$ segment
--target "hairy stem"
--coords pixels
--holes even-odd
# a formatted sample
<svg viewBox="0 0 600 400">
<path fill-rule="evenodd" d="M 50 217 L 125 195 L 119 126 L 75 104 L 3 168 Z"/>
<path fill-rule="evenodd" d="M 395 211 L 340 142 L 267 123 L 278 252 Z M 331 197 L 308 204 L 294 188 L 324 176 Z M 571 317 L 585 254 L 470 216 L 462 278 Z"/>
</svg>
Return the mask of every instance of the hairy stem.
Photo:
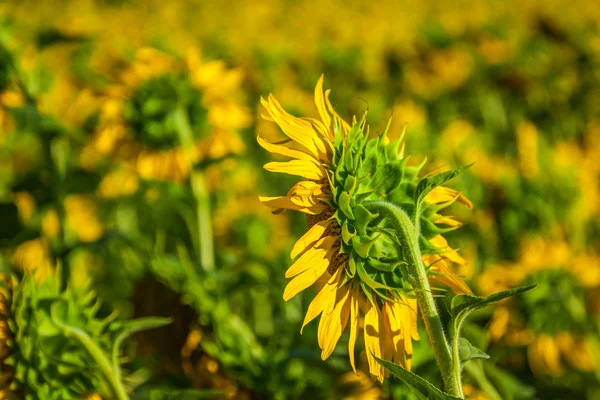
<svg viewBox="0 0 600 400">
<path fill-rule="evenodd" d="M 371 201 L 364 204 L 366 208 L 388 218 L 392 224 L 402 247 L 402 252 L 408 265 L 408 270 L 412 275 L 412 283 L 415 287 L 415 293 L 423 318 L 428 336 L 435 355 L 436 361 L 441 372 L 446 392 L 451 395 L 463 398 L 460 370 L 455 371 L 449 344 L 444 332 L 442 324 L 432 292 L 425 267 L 422 260 L 419 244 L 419 232 L 407 214 L 399 207 L 391 203 L 380 201 Z"/>
</svg>

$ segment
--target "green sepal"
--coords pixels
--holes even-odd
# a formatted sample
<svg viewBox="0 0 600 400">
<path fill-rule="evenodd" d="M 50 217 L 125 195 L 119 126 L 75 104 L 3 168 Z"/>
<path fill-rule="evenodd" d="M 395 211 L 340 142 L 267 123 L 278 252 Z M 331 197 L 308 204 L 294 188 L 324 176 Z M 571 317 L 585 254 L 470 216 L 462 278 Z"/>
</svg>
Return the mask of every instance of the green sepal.
<svg viewBox="0 0 600 400">
<path fill-rule="evenodd" d="M 359 277 L 363 283 L 369 287 L 374 290 L 379 289 L 386 290 L 390 290 L 391 288 L 376 281 L 367 273 L 364 267 L 364 262 L 359 261 L 355 264 L 357 265 L 357 270 Z"/>
<path fill-rule="evenodd" d="M 489 355 L 473 345 L 465 338 L 461 337 L 459 343 L 459 347 L 458 352 L 460 360 L 463 362 L 474 359 L 489 359 L 490 357 Z"/>
<path fill-rule="evenodd" d="M 349 267 L 346 271 L 349 277 L 352 278 L 355 276 L 357 269 L 355 260 L 352 258 L 350 258 L 348 263 L 348 267 Z"/>
<path fill-rule="evenodd" d="M 352 194 L 356 187 L 357 180 L 354 176 L 350 175 L 348 176 L 347 176 L 345 181 L 344 184 L 344 191 L 348 192 L 348 193 Z"/>
<path fill-rule="evenodd" d="M 355 216 L 355 220 L 354 225 L 359 236 L 363 236 L 367 235 L 367 226 L 375 219 L 380 215 L 378 214 L 369 212 L 363 205 L 358 205 L 353 208 L 353 212 Z"/>
<path fill-rule="evenodd" d="M 371 250 L 373 246 L 377 240 L 382 234 L 377 234 L 372 238 L 365 242 L 361 242 L 361 237 L 357 236 L 352 238 L 352 245 L 354 250 L 359 256 L 363 258 L 367 258 L 377 256 L 377 254 L 372 254 Z"/>
<path fill-rule="evenodd" d="M 355 219 L 350 203 L 351 201 L 351 197 L 349 193 L 347 192 L 342 192 L 339 197 L 338 202 L 338 206 L 347 217 L 353 220 Z"/>
<path fill-rule="evenodd" d="M 379 259 L 375 258 L 370 258 L 368 261 L 369 265 L 374 268 L 382 272 L 393 272 L 396 268 L 402 264 L 406 264 L 406 262 L 402 261 L 380 261 Z"/>
<path fill-rule="evenodd" d="M 349 225 L 347 220 L 344 220 L 343 224 L 342 225 L 341 233 L 343 241 L 346 244 L 350 244 L 350 241 L 357 235 L 356 231 L 354 232 L 350 232 L 349 227 L 355 228 L 350 225 Z"/>
<path fill-rule="evenodd" d="M 439 389 L 423 378 L 405 369 L 399 365 L 378 358 L 373 356 L 379 364 L 383 366 L 386 370 L 396 377 L 400 379 L 412 388 L 415 394 L 422 400 L 432 399 L 437 400 L 461 400 L 457 397 L 455 397 L 443 392 Z"/>
</svg>

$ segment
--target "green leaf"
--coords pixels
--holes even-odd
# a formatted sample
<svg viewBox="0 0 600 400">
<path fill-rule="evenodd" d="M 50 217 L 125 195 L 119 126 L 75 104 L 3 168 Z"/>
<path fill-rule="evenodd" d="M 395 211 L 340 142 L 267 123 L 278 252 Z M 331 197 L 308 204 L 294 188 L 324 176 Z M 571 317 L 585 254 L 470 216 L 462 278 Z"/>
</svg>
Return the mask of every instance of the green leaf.
<svg viewBox="0 0 600 400">
<path fill-rule="evenodd" d="M 516 288 L 496 293 L 487 297 L 482 297 L 462 294 L 454 296 L 451 302 L 451 313 L 456 333 L 458 329 L 468 314 L 475 310 L 483 308 L 491 304 L 512 296 L 525 292 L 532 289 L 538 285 L 530 285 Z"/>
<path fill-rule="evenodd" d="M 442 185 L 448 181 L 461 174 L 466 170 L 474 164 L 468 164 L 470 165 L 463 166 L 454 170 L 443 172 L 435 175 L 422 178 L 419 182 L 416 189 L 415 194 L 415 202 L 418 206 L 422 201 L 427 194 L 437 187 Z"/>
<path fill-rule="evenodd" d="M 500 394 L 502 399 L 507 400 L 526 400 L 536 398 L 534 388 L 525 384 L 514 376 L 496 366 L 492 363 L 486 363 L 483 367 L 488 378 L 494 385 Z"/>
<path fill-rule="evenodd" d="M 116 337 L 112 350 L 112 361 L 114 366 L 118 366 L 118 358 L 122 344 L 126 339 L 135 333 L 160 327 L 170 324 L 173 320 L 171 318 L 155 317 L 148 317 L 144 318 L 141 318 L 125 322 L 123 331 Z"/>
<path fill-rule="evenodd" d="M 390 373 L 403 381 L 413 389 L 417 395 L 423 399 L 446 400 L 459 400 L 459 398 L 450 395 L 443 392 L 421 377 L 403 368 L 399 365 L 375 357 L 376 360 Z"/>
<path fill-rule="evenodd" d="M 459 359 L 463 362 L 474 359 L 489 359 L 490 356 L 478 348 L 474 346 L 465 338 L 461 337 L 459 344 Z"/>
</svg>

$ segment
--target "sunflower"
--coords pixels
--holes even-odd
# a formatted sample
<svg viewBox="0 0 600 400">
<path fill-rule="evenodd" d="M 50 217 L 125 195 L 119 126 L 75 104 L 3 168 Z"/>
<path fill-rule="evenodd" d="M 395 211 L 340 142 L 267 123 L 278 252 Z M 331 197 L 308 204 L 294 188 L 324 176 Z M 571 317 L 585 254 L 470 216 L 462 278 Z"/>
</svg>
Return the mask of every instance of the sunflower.
<svg viewBox="0 0 600 400">
<path fill-rule="evenodd" d="M 567 365 L 581 371 L 591 371 L 598 367 L 592 355 L 590 315 L 594 312 L 588 306 L 588 298 L 600 288 L 600 272 L 598 256 L 592 253 L 580 253 L 573 251 L 565 241 L 557 238 L 550 240 L 539 238 L 529 238 L 523 241 L 518 260 L 514 263 L 492 265 L 478 277 L 478 287 L 485 295 L 517 285 L 537 284 L 536 290 L 500 304 L 494 312 L 488 328 L 492 340 L 514 346 L 526 346 L 529 365 L 535 376 L 559 376 L 564 373 Z"/>
<path fill-rule="evenodd" d="M 257 140 L 267 151 L 292 158 L 286 162 L 270 162 L 264 166 L 267 171 L 284 173 L 306 178 L 294 185 L 285 196 L 260 197 L 261 202 L 274 209 L 276 214 L 289 209 L 307 214 L 308 231 L 292 246 L 291 257 L 295 261 L 284 275 L 291 279 L 282 295 L 286 302 L 312 285 L 322 286 L 308 308 L 302 327 L 320 315 L 318 340 L 323 361 L 330 356 L 344 331 L 349 330 L 348 352 L 352 369 L 356 372 L 355 345 L 360 332 L 360 319 L 364 318 L 363 333 L 370 373 L 382 383 L 385 373 L 373 356 L 397 362 L 410 370 L 412 357 L 412 340 L 419 340 L 417 325 L 417 303 L 412 286 L 402 269 L 403 251 L 395 246 L 389 228 L 379 216 L 368 211 L 364 202 L 381 200 L 393 203 L 410 212 L 413 208 L 418 175 L 424 164 L 410 165 L 408 156 L 404 156 L 403 136 L 391 142 L 386 138 L 387 127 L 381 135 L 370 138 L 365 116 L 350 125 L 336 113 L 329 99 L 330 90 L 323 92 L 323 79 L 322 75 L 315 88 L 315 101 L 320 119 L 295 117 L 287 113 L 272 95 L 261 101 L 267 113 L 263 118 L 275 122 L 287 136 L 286 140 L 272 143 L 259 136 Z M 452 273 L 451 264 L 465 262 L 456 251 L 450 248 L 441 234 L 457 228 L 462 225 L 452 218 L 437 213 L 457 200 L 470 208 L 472 204 L 457 191 L 440 186 L 428 194 L 420 215 L 420 241 L 425 263 L 430 266 L 431 278 L 459 293 L 472 293 L 462 280 Z"/>
<path fill-rule="evenodd" d="M 243 74 L 238 70 L 227 69 L 222 61 L 203 61 L 197 49 L 190 49 L 183 60 L 153 48 L 143 48 L 137 51 L 135 59 L 122 73 L 117 83 L 108 89 L 102 109 L 98 131 L 82 155 L 81 162 L 88 168 L 92 168 L 105 156 L 115 155 L 142 178 L 181 182 L 187 178 L 192 164 L 209 159 L 218 159 L 230 154 L 237 154 L 243 151 L 244 145 L 236 133 L 250 123 L 249 113 L 239 102 L 239 87 Z"/>
</svg>

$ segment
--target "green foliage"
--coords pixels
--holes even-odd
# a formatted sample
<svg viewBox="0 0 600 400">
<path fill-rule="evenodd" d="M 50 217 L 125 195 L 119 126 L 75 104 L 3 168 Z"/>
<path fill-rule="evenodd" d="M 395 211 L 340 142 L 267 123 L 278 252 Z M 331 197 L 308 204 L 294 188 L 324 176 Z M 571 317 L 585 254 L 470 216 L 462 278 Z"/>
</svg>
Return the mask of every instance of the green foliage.
<svg viewBox="0 0 600 400">
<path fill-rule="evenodd" d="M 11 355 L 5 362 L 13 368 L 15 372 L 11 389 L 23 392 L 26 399 L 80 399 L 85 395 L 91 395 L 103 387 L 102 378 L 92 358 L 81 345 L 67 337 L 64 333 L 52 320 L 52 308 L 57 304 L 62 304 L 65 318 L 69 324 L 82 330 L 100 347 L 109 348 L 111 340 L 110 325 L 114 320 L 114 314 L 102 318 L 97 316 L 100 304 L 89 287 L 61 289 L 59 280 L 51 277 L 37 283 L 33 276 L 27 276 L 21 282 L 15 278 L 12 282 L 11 318 L 9 325 L 14 340 Z"/>
<path fill-rule="evenodd" d="M 394 363 L 376 358 L 376 359 L 385 369 L 398 378 L 404 381 L 407 385 L 411 386 L 420 398 L 422 400 L 430 399 L 441 400 L 458 400 L 459 398 L 446 394 L 426 380 Z"/>
<path fill-rule="evenodd" d="M 473 345 L 464 337 L 460 337 L 459 342 L 459 355 L 460 361 L 464 363 L 464 362 L 475 359 L 489 359 L 490 356 L 478 348 Z"/>
<path fill-rule="evenodd" d="M 461 325 L 470 313 L 474 311 L 485 307 L 494 303 L 527 291 L 536 287 L 536 285 L 527 286 L 511 289 L 493 294 L 487 297 L 483 297 L 468 295 L 457 295 L 452 298 L 450 311 L 451 313 L 453 326 L 455 334 L 459 334 Z"/>
</svg>

